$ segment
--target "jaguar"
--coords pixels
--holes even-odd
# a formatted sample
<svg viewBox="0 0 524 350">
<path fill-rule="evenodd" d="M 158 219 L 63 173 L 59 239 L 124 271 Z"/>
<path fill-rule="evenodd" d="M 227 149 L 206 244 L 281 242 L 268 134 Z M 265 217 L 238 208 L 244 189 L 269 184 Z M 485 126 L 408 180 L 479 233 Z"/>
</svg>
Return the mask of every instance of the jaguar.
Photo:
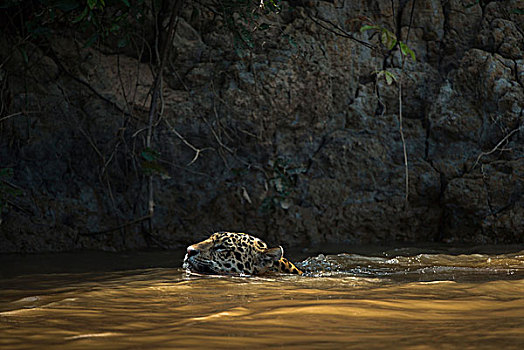
<svg viewBox="0 0 524 350">
<path fill-rule="evenodd" d="M 283 256 L 283 247 L 268 248 L 267 244 L 260 239 L 251 235 L 244 233 L 222 232 L 216 232 L 207 239 L 198 243 L 189 246 L 183 262 L 183 268 L 193 272 L 207 274 L 227 274 L 250 275 L 260 275 L 271 271 L 285 273 L 302 275 L 304 273 L 291 262 Z"/>
</svg>

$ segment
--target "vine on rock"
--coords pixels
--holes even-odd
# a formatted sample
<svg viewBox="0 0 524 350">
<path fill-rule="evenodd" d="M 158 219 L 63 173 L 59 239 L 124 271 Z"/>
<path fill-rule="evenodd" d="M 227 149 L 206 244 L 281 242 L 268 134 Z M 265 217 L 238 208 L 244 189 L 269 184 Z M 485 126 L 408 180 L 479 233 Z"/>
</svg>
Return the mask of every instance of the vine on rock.
<svg viewBox="0 0 524 350">
<path fill-rule="evenodd" d="M 379 34 L 381 44 L 391 52 L 398 47 L 399 49 L 399 59 L 401 64 L 400 73 L 398 77 L 393 73 L 385 69 L 375 71 L 376 79 L 383 77 L 388 85 L 396 83 L 398 87 L 399 111 L 398 115 L 399 123 L 399 131 L 401 138 L 403 150 L 405 174 L 405 205 L 409 204 L 409 164 L 405 138 L 403 130 L 402 95 L 402 81 L 404 73 L 404 67 L 405 61 L 404 56 L 409 56 L 414 62 L 416 58 L 414 51 L 404 42 L 400 41 L 394 33 L 380 25 L 372 24 L 364 25 L 360 28 L 360 32 L 372 31 Z"/>
</svg>

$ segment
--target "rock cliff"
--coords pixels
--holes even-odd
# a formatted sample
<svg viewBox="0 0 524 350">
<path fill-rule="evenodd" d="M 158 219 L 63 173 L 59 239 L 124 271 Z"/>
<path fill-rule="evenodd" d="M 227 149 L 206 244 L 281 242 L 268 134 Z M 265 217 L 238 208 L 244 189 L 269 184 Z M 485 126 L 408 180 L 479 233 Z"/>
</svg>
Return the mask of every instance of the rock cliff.
<svg viewBox="0 0 524 350">
<path fill-rule="evenodd" d="M 285 246 L 306 246 L 324 242 L 387 244 L 400 241 L 433 241 L 491 243 L 524 243 L 524 2 L 518 0 L 498 1 L 431 0 L 423 1 L 337 1 L 283 2 L 281 14 L 267 17 L 268 30 L 255 32 L 251 49 L 238 49 L 220 17 L 213 14 L 206 2 L 188 2 L 178 21 L 172 57 L 164 72 L 161 105 L 163 116 L 156 122 L 152 150 L 146 149 L 147 109 L 154 77 L 150 67 L 135 50 L 117 53 L 102 46 L 83 48 L 72 35 L 55 35 L 48 50 L 34 45 L 26 58 L 4 37 L 0 38 L 2 114 L 0 118 L 0 168 L 12 170 L 12 175 L 1 178 L 3 208 L 0 230 L 0 252 L 10 252 L 83 249 L 129 249 L 149 246 L 180 247 L 218 230 L 246 231 Z M 372 31 L 360 32 L 363 17 L 391 30 L 416 53 L 416 62 L 384 49 Z M 147 172 L 154 172 L 155 212 L 150 233 L 147 220 Z M 409 173 L 409 196 L 406 204 L 403 142 L 399 130 L 399 106 L 402 114 Z M 386 69 L 402 79 L 401 104 L 398 85 L 377 78 L 375 72 Z"/>
</svg>

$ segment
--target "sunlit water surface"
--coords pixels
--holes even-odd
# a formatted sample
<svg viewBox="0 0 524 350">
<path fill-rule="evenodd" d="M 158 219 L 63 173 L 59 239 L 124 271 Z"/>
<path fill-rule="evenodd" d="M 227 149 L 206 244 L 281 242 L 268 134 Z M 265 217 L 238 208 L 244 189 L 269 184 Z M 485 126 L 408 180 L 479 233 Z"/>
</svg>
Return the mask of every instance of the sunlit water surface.
<svg viewBox="0 0 524 350">
<path fill-rule="evenodd" d="M 374 257 L 346 254 L 319 256 L 306 259 L 299 265 L 309 273 L 305 277 L 278 275 L 259 277 L 224 277 L 191 275 L 179 268 L 158 267 L 116 271 L 114 258 L 105 260 L 98 255 L 83 255 L 81 267 L 66 263 L 76 255 L 66 255 L 59 268 L 45 267 L 45 258 L 6 257 L 0 277 L 0 349 L 83 349 L 87 348 L 116 349 L 252 348 L 343 349 L 524 349 L 524 251 L 504 254 L 407 254 L 399 249 L 398 254 L 380 254 Z M 40 267 L 23 268 L 23 261 L 36 265 L 41 264 L 45 273 L 35 273 Z M 180 266 L 180 256 L 176 260 L 165 266 Z M 134 255 L 126 255 L 123 261 L 134 261 Z M 16 266 L 20 266 L 21 272 L 16 273 Z"/>
</svg>

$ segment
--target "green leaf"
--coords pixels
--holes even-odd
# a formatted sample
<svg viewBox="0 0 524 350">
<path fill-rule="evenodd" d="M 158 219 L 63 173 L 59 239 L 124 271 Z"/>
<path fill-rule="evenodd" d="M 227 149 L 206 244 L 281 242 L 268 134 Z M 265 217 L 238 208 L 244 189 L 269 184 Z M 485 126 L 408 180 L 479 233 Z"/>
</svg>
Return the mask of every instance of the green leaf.
<svg viewBox="0 0 524 350">
<path fill-rule="evenodd" d="M 393 82 L 393 78 L 388 74 L 386 74 L 385 77 L 387 85 L 391 85 Z"/>
<path fill-rule="evenodd" d="M 375 25 L 365 25 L 360 28 L 360 32 L 362 32 L 362 33 L 368 30 L 380 30 L 380 27 Z"/>
<path fill-rule="evenodd" d="M 88 6 L 91 10 L 95 8 L 97 4 L 97 0 L 87 0 L 87 4 Z"/>
<path fill-rule="evenodd" d="M 7 179 L 12 177 L 14 173 L 13 169 L 11 168 L 0 168 L 0 179 Z"/>
<path fill-rule="evenodd" d="M 383 31 L 382 30 L 381 37 L 381 43 L 387 47 L 388 37 L 387 32 Z"/>
<path fill-rule="evenodd" d="M 281 36 L 285 39 L 287 39 L 288 43 L 295 48 L 297 48 L 298 45 L 297 44 L 292 37 L 288 34 L 285 34 Z"/>
<path fill-rule="evenodd" d="M 113 23 L 111 26 L 110 30 L 108 31 L 113 32 L 115 32 L 120 30 L 120 25 L 116 24 L 118 23 Z"/>
<path fill-rule="evenodd" d="M 396 46 L 397 42 L 396 37 L 393 33 L 388 30 L 384 28 L 382 28 L 381 41 L 384 46 L 390 50 L 391 50 Z"/>
<path fill-rule="evenodd" d="M 388 43 L 387 47 L 388 47 L 389 50 L 391 50 L 396 46 L 397 42 L 397 40 L 393 38 L 390 37 Z"/>
<path fill-rule="evenodd" d="M 87 16 L 89 12 L 89 8 L 86 6 L 81 14 L 79 15 L 74 19 L 73 19 L 72 23 L 77 23 L 81 21 Z"/>
<path fill-rule="evenodd" d="M 395 80 L 395 82 L 397 81 L 397 77 L 392 73 L 388 71 L 384 71 L 384 75 L 386 80 L 387 85 L 391 85 Z"/>
<path fill-rule="evenodd" d="M 120 0 L 128 7 L 130 7 L 130 4 L 128 0 Z"/>
<path fill-rule="evenodd" d="M 509 12 L 517 14 L 522 15 L 524 14 L 524 9 L 515 9 L 517 8 L 513 9 Z"/>
<path fill-rule="evenodd" d="M 416 61 L 416 56 L 413 50 L 409 49 L 408 52 L 410 55 L 413 61 Z"/>
<path fill-rule="evenodd" d="M 406 56 L 407 55 L 409 54 L 413 61 L 416 61 L 416 59 L 414 51 L 409 48 L 405 43 L 401 42 L 400 42 L 399 46 L 400 44 L 401 53 Z"/>
<path fill-rule="evenodd" d="M 386 75 L 392 76 L 391 77 L 394 81 L 398 81 L 397 78 L 398 77 L 394 74 L 388 71 L 385 71 Z"/>
<path fill-rule="evenodd" d="M 20 48 L 21 53 L 23 57 L 25 63 L 28 63 L 29 59 L 28 61 L 28 56 L 26 50 L 24 48 Z"/>
<path fill-rule="evenodd" d="M 383 70 L 379 71 L 374 71 L 373 73 L 377 75 L 377 79 L 383 76 L 385 78 L 387 85 L 391 85 L 392 83 L 397 81 L 397 77 L 392 73 L 386 70 Z"/>
<path fill-rule="evenodd" d="M 147 161 L 148 161 L 152 162 L 157 160 L 159 158 L 160 154 L 159 152 L 151 148 L 146 148 L 141 154 L 142 158 L 143 158 Z"/>
<path fill-rule="evenodd" d="M 268 10 L 269 11 L 276 13 L 280 12 L 281 9 L 278 3 L 279 2 L 277 2 L 273 0 L 268 0 L 270 1 L 264 1 L 264 8 Z"/>
</svg>

